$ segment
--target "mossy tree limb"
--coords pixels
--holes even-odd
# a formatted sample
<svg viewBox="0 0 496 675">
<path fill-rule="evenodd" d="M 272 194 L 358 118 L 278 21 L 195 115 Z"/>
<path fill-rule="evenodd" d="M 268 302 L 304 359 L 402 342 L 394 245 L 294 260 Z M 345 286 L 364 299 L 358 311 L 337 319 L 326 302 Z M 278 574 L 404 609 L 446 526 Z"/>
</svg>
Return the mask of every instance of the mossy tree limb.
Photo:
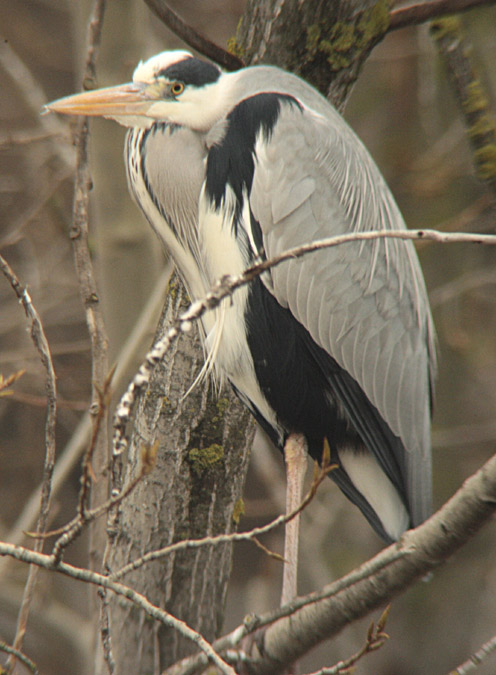
<svg viewBox="0 0 496 675">
<path fill-rule="evenodd" d="M 264 3 L 257 0 L 248 0 L 246 10 L 240 23 L 236 37 L 230 44 L 230 49 L 245 60 L 246 65 L 259 63 L 274 64 L 296 73 L 310 82 L 339 107 L 343 106 L 364 62 L 372 49 L 385 35 L 389 26 L 389 3 L 385 0 L 350 0 L 346 2 L 329 2 L 324 0 L 302 3 L 295 0 L 270 0 Z"/>
<path fill-rule="evenodd" d="M 477 177 L 484 182 L 496 193 L 496 119 L 490 107 L 489 100 L 472 58 L 472 48 L 465 36 L 461 20 L 455 15 L 434 20 L 431 25 L 431 31 L 455 94 L 456 99 L 462 112 L 473 154 L 473 159 Z"/>
</svg>

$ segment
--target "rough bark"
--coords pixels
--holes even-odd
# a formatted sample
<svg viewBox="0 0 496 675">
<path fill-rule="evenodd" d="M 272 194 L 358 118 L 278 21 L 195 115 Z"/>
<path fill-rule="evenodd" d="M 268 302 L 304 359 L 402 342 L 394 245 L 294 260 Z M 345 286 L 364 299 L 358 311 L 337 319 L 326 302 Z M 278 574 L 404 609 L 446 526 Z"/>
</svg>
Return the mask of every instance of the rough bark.
<svg viewBox="0 0 496 675">
<path fill-rule="evenodd" d="M 271 0 L 264 2 L 257 0 L 248 0 L 247 6 L 231 49 L 251 65 L 260 63 L 277 65 L 293 72 L 310 82 L 339 107 L 343 106 L 359 73 L 361 67 L 372 49 L 384 37 L 389 25 L 389 6 L 387 0 L 353 0 L 348 2 L 321 0 L 303 3 L 296 0 Z"/>
<path fill-rule="evenodd" d="M 233 513 L 241 498 L 254 427 L 249 415 L 229 391 L 223 390 L 219 397 L 207 384 L 198 384 L 185 396 L 203 362 L 202 352 L 196 330 L 178 340 L 164 362 L 158 365 L 149 385 L 139 400 L 128 457 L 123 460 L 124 483 L 139 472 L 141 448 L 159 443 L 156 467 L 121 506 L 116 528 L 110 534 L 109 568 L 113 572 L 143 554 L 180 540 L 232 532 L 235 528 Z M 224 545 L 185 551 L 146 565 L 122 579 L 155 604 L 163 607 L 211 640 L 221 628 L 227 585 L 231 568 L 231 545 Z M 110 627 L 112 655 L 120 675 L 157 672 L 192 651 L 192 644 L 174 632 L 159 627 L 137 610 L 121 604 L 118 599 L 110 598 Z M 168 302 L 159 326 L 159 334 L 184 306 L 184 292 L 175 279 L 170 285 Z M 104 664 L 100 664 L 100 673 L 106 672 Z"/>
</svg>

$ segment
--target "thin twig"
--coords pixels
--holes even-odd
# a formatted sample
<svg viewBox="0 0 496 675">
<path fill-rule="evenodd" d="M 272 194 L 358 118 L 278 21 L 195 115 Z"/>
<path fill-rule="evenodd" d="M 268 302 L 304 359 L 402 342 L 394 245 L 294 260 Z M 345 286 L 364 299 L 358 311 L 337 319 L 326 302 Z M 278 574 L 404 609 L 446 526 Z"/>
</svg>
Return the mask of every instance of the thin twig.
<svg viewBox="0 0 496 675">
<path fill-rule="evenodd" d="M 164 356 L 180 334 L 191 330 L 192 322 L 200 319 L 207 311 L 215 308 L 227 297 L 232 295 L 237 289 L 249 283 L 264 272 L 288 260 L 299 258 L 309 253 L 336 246 L 359 241 L 391 238 L 404 240 L 431 241 L 442 243 L 473 243 L 491 245 L 496 245 L 496 235 L 471 234 L 467 233 L 445 233 L 433 230 L 382 230 L 378 231 L 356 232 L 321 240 L 293 248 L 269 260 L 256 263 L 237 276 L 227 275 L 217 281 L 205 298 L 194 302 L 181 315 L 163 337 L 158 340 L 146 356 L 144 361 L 119 402 L 114 417 L 113 455 L 118 456 L 124 452 L 128 445 L 129 440 L 126 436 L 126 427 L 128 423 L 138 395 L 148 383 L 155 366 Z"/>
<path fill-rule="evenodd" d="M 92 461 L 98 442 L 99 437 L 102 432 L 102 426 L 107 417 L 107 412 L 110 404 L 111 394 L 111 383 L 115 368 L 113 368 L 105 379 L 102 390 L 95 388 L 99 401 L 93 423 L 93 429 L 89 445 L 83 460 L 80 492 L 78 510 L 80 519 L 84 522 L 92 482 L 92 478 L 95 474 L 92 468 Z M 102 433 L 106 433 L 105 428 Z"/>
<path fill-rule="evenodd" d="M 74 192 L 73 219 L 70 234 L 73 244 L 76 267 L 80 292 L 86 313 L 86 319 L 90 336 L 92 364 L 92 404 L 90 410 L 95 416 L 93 428 L 93 435 L 84 468 L 88 469 L 93 458 L 96 478 L 92 483 L 91 490 L 87 496 L 89 485 L 88 474 L 84 472 L 81 494 L 81 503 L 80 522 L 72 532 L 60 538 L 54 548 L 55 557 L 62 555 L 64 548 L 81 530 L 83 526 L 84 507 L 88 501 L 93 508 L 106 500 L 108 495 L 108 482 L 105 478 L 105 469 L 108 465 L 108 440 L 107 435 L 108 407 L 99 394 L 104 390 L 108 371 L 108 339 L 99 300 L 88 243 L 88 219 L 89 191 L 91 183 L 88 166 L 88 123 L 86 118 L 81 118 L 78 122 L 76 153 L 77 159 Z M 94 0 L 93 8 L 88 26 L 86 56 L 82 87 L 86 89 L 94 86 L 96 79 L 96 65 L 101 38 L 106 0 Z M 104 541 L 105 535 L 103 526 L 96 523 L 90 527 L 89 546 L 90 567 L 94 569 L 100 568 L 103 558 L 105 546 Z M 93 596 L 91 602 L 91 611 L 96 614 L 97 609 Z"/>
<path fill-rule="evenodd" d="M 176 618 L 164 610 L 154 605 L 144 596 L 132 588 L 91 570 L 74 566 L 62 561 L 54 568 L 52 556 L 32 551 L 24 547 L 12 545 L 4 542 L 0 542 L 0 555 L 7 555 L 19 561 L 34 565 L 92 585 L 108 589 L 128 602 L 142 609 L 148 616 L 173 629 L 194 643 L 220 670 L 225 675 L 236 675 L 235 671 L 217 654 L 210 643 L 200 634 L 191 628 L 184 622 Z"/>
<path fill-rule="evenodd" d="M 155 462 L 156 452 L 158 445 L 146 448 L 142 451 L 142 464 L 140 472 L 116 495 L 114 495 L 105 502 L 90 510 L 84 509 L 83 514 L 79 513 L 74 519 L 57 531 L 45 533 L 45 538 L 54 534 L 61 534 L 60 538 L 55 542 L 52 553 L 55 566 L 60 561 L 63 551 L 80 533 L 84 527 L 117 506 L 125 499 L 126 499 L 144 477 L 149 474 L 153 467 Z"/>
<path fill-rule="evenodd" d="M 219 653 L 235 648 L 249 635 L 292 615 L 297 611 L 304 608 L 332 598 L 361 582 L 378 574 L 383 573 L 401 559 L 408 556 L 411 551 L 389 548 L 381 552 L 376 556 L 342 578 L 330 584 L 320 591 L 304 596 L 295 598 L 291 603 L 260 615 L 249 614 L 242 624 L 229 633 L 216 640 L 212 646 Z M 165 672 L 174 675 L 193 675 L 205 662 L 202 655 L 194 655 L 186 658 Z"/>
<path fill-rule="evenodd" d="M 424 2 L 399 8 L 391 11 L 390 18 L 389 31 L 411 26 L 422 24 L 435 18 L 471 10 L 486 4 L 494 4 L 495 0 L 433 0 L 430 2 Z"/>
<path fill-rule="evenodd" d="M 262 643 L 257 642 L 263 650 L 269 632 L 278 634 L 271 640 L 269 650 L 274 648 L 276 653 L 252 659 L 246 655 L 248 669 L 263 673 L 274 672 L 268 668 L 275 665 L 272 659 L 282 658 L 283 651 L 291 661 L 298 658 L 321 639 L 332 637 L 352 620 L 360 618 L 407 588 L 411 583 L 442 563 L 453 554 L 492 517 L 496 509 L 495 493 L 496 483 L 496 456 L 492 456 L 474 475 L 471 475 L 443 507 L 422 525 L 405 533 L 399 541 L 383 550 L 372 559 L 341 579 L 308 596 L 299 598 L 286 606 L 259 617 L 249 617 L 231 633 L 215 641 L 212 646 L 219 654 L 236 646 L 250 633 L 271 624 Z M 193 675 L 206 665 L 202 654 L 184 659 L 166 670 L 167 675 Z M 291 626 L 287 620 L 279 622 L 283 615 L 291 618 Z M 317 634 L 313 628 L 320 626 Z"/>
<path fill-rule="evenodd" d="M 122 384 L 131 364 L 135 361 L 139 345 L 143 342 L 143 338 L 150 330 L 153 322 L 158 314 L 163 303 L 164 292 L 173 269 L 172 265 L 169 261 L 165 268 L 146 304 L 138 318 L 132 331 L 116 358 L 117 365 L 113 379 L 114 387 L 118 389 Z M 52 484 L 52 495 L 55 496 L 65 483 L 67 477 L 78 461 L 89 441 L 92 429 L 90 416 L 88 412 L 81 420 L 75 430 L 70 440 L 60 455 L 55 466 Z M 40 485 L 28 499 L 20 515 L 6 536 L 6 540 L 14 544 L 21 544 L 25 537 L 24 533 L 33 529 L 39 507 L 41 488 Z M 0 578 L 5 571 L 9 558 L 4 558 L 0 563 Z"/>
<path fill-rule="evenodd" d="M 192 548 L 199 548 L 207 545 L 212 546 L 229 542 L 252 541 L 271 556 L 275 555 L 260 543 L 257 538 L 288 522 L 293 519 L 303 511 L 313 499 L 319 487 L 327 475 L 336 467 L 332 465 L 323 464 L 316 472 L 309 490 L 299 505 L 292 512 L 280 516 L 263 526 L 257 527 L 245 532 L 236 532 L 208 537 L 195 540 L 182 540 L 158 550 L 152 551 L 129 563 L 111 575 L 111 579 L 118 579 L 150 562 L 179 551 Z"/>
<path fill-rule="evenodd" d="M 41 362 L 46 373 L 47 410 L 45 426 L 45 454 L 43 472 L 41 496 L 37 526 L 37 533 L 42 534 L 46 528 L 49 512 L 51 496 L 51 483 L 55 459 L 55 434 L 57 403 L 56 378 L 48 342 L 43 327 L 41 319 L 33 304 L 27 289 L 23 287 L 16 275 L 5 259 L 0 255 L 0 267 L 23 306 L 25 312 L 31 324 L 31 336 L 33 343 L 39 354 Z M 19 612 L 15 638 L 12 644 L 15 650 L 22 651 L 22 647 L 38 570 L 38 567 L 31 566 L 28 575 Z M 38 539 L 34 547 L 36 551 L 41 551 L 43 547 L 43 539 Z M 9 660 L 9 669 L 14 667 L 15 661 Z"/>
<path fill-rule="evenodd" d="M 99 415 L 100 401 L 98 392 L 103 389 L 108 370 L 108 340 L 100 304 L 88 242 L 88 220 L 89 192 L 91 184 L 88 166 L 88 123 L 86 118 L 80 118 L 77 125 L 76 154 L 77 158 L 74 191 L 73 217 L 70 234 L 73 244 L 75 262 L 80 292 L 86 315 L 86 319 L 91 343 L 92 369 L 92 402 L 90 410 L 94 415 Z M 86 56 L 82 87 L 87 88 L 93 86 L 96 78 L 96 62 L 100 43 L 104 12 L 106 4 L 105 0 L 95 0 L 88 27 Z M 106 433 L 100 433 L 95 443 L 93 455 L 96 479 L 93 483 L 90 498 L 92 507 L 106 500 L 108 492 L 107 482 L 104 478 L 104 470 L 108 463 L 108 445 Z M 102 528 L 98 529 L 93 526 L 90 530 L 90 567 L 95 568 L 99 567 L 104 546 L 103 540 L 104 536 Z M 101 428 L 105 430 L 107 411 L 104 410 Z"/>
<path fill-rule="evenodd" d="M 107 589 L 100 588 L 98 592 L 100 599 L 100 636 L 103 652 L 109 675 L 113 675 L 115 673 L 116 665 L 112 649 L 112 639 L 109 602 L 108 593 Z"/>
<path fill-rule="evenodd" d="M 466 661 L 453 670 L 449 675 L 464 675 L 477 669 L 487 657 L 496 651 L 496 636 L 495 636 L 485 643 Z"/>
<path fill-rule="evenodd" d="M 234 71 L 244 67 L 244 62 L 238 57 L 225 50 L 194 29 L 172 10 L 164 0 L 145 0 L 146 3 L 165 25 L 187 44 L 197 51 L 229 71 Z"/>
<path fill-rule="evenodd" d="M 0 65 L 9 76 L 21 95 L 24 102 L 37 119 L 42 129 L 51 140 L 51 151 L 57 155 L 65 166 L 72 169 L 74 162 L 74 151 L 70 143 L 60 143 L 60 136 L 67 138 L 67 126 L 54 116 L 40 116 L 39 114 L 47 101 L 47 96 L 40 84 L 40 79 L 36 78 L 14 50 L 9 42 L 5 40 L 0 40 Z"/>
<path fill-rule="evenodd" d="M 43 187 L 37 192 L 35 200 L 16 218 L 9 224 L 9 232 L 4 235 L 0 240 L 0 249 L 15 245 L 23 236 L 24 228 L 37 217 L 57 192 L 65 181 L 72 178 L 74 171 L 73 167 L 68 167 L 64 165 L 52 178 L 49 185 Z"/>
<path fill-rule="evenodd" d="M 385 609 L 376 625 L 372 622 L 369 627 L 364 645 L 360 650 L 347 659 L 341 661 L 330 667 L 326 667 L 307 675 L 342 675 L 347 674 L 351 675 L 353 666 L 361 660 L 365 655 L 382 647 L 389 638 L 389 637 L 384 631 L 391 606 L 389 606 Z"/>
<path fill-rule="evenodd" d="M 358 618 L 407 587 L 411 581 L 417 579 L 444 561 L 455 552 L 491 518 L 495 510 L 494 491 L 496 484 L 496 458 L 492 457 L 475 475 L 471 476 L 450 500 L 433 516 L 416 530 L 405 533 L 400 541 L 388 547 L 360 568 L 338 582 L 323 589 L 319 596 L 329 598 L 343 591 L 352 591 L 349 599 L 353 604 L 346 605 L 346 593 L 331 606 L 328 599 L 321 609 L 332 619 L 333 631 L 341 630 L 343 620 L 349 621 L 351 615 Z M 5 555 L 26 563 L 31 563 L 82 581 L 107 588 L 141 608 L 153 618 L 178 630 L 189 639 L 193 639 L 205 655 L 215 661 L 221 648 L 229 648 L 230 644 L 238 644 L 241 638 L 260 626 L 260 621 L 248 620 L 231 634 L 211 645 L 196 639 L 197 633 L 152 604 L 140 594 L 113 579 L 86 569 L 77 568 L 62 562 L 54 569 L 51 556 L 34 552 L 22 547 L 0 542 L 0 556 Z M 196 656 L 167 669 L 168 673 L 192 674 L 206 660 Z M 305 598 L 298 599 L 299 607 L 316 602 L 317 595 L 313 594 Z M 389 567 L 389 574 L 381 574 L 381 583 L 377 583 L 376 572 Z M 286 610 L 291 610 L 297 620 L 301 620 L 301 613 L 288 606 Z M 304 616 L 315 621 L 315 615 L 302 612 Z M 359 604 L 355 601 L 357 593 L 362 600 Z M 216 658 L 210 656 L 213 650 Z"/>
<path fill-rule="evenodd" d="M 25 370 L 23 369 L 18 371 L 5 378 L 1 372 L 0 375 L 0 397 L 11 396 L 14 392 L 8 388 L 25 374 Z"/>
<path fill-rule="evenodd" d="M 1 651 L 13 656 L 24 664 L 34 675 L 38 675 L 38 670 L 36 664 L 23 653 L 17 649 L 15 649 L 0 639 L 0 651 Z"/>
</svg>

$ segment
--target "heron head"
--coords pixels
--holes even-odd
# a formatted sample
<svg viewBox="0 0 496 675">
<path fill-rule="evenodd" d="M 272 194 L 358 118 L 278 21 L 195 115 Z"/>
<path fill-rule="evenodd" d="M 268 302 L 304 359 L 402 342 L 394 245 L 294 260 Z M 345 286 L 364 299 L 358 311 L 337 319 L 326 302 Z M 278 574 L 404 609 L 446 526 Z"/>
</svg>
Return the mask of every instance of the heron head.
<svg viewBox="0 0 496 675">
<path fill-rule="evenodd" d="M 105 117 L 113 119 L 127 127 L 150 127 L 155 122 L 160 121 L 183 125 L 201 131 L 207 131 L 224 113 L 226 105 L 226 89 L 223 85 L 223 72 L 215 65 L 197 58 L 187 51 L 177 50 L 163 52 L 138 65 L 134 72 L 132 82 L 113 87 L 99 89 L 69 96 L 47 104 L 46 110 L 64 114 Z"/>
</svg>

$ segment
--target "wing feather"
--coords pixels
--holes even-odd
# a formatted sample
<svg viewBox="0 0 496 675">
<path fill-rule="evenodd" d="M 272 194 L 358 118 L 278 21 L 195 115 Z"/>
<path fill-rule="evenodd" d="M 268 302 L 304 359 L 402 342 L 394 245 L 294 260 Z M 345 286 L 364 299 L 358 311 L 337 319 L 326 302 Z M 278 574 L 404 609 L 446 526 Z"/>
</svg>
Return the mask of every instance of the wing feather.
<svg viewBox="0 0 496 675">
<path fill-rule="evenodd" d="M 395 461 L 403 470 L 414 522 L 419 522 L 427 507 L 430 479 L 430 450 L 429 427 L 430 385 L 435 366 L 433 329 L 423 280 L 413 245 L 396 240 L 378 240 L 371 242 L 356 242 L 323 250 L 279 266 L 271 271 L 271 289 L 281 305 L 289 307 L 295 318 L 303 324 L 315 341 L 349 373 L 400 442 L 390 451 L 396 454 Z M 339 115 L 327 117 L 308 108 L 284 105 L 269 139 L 259 139 L 255 148 L 255 169 L 250 196 L 250 207 L 262 230 L 265 252 L 269 258 L 295 246 L 346 232 L 358 232 L 379 229 L 403 229 L 405 225 L 385 182 L 365 149 Z M 395 484 L 400 480 L 374 435 L 378 431 L 370 421 L 358 422 L 370 448 Z M 346 381 L 334 385 L 344 404 L 358 417 L 357 395 Z"/>
</svg>

